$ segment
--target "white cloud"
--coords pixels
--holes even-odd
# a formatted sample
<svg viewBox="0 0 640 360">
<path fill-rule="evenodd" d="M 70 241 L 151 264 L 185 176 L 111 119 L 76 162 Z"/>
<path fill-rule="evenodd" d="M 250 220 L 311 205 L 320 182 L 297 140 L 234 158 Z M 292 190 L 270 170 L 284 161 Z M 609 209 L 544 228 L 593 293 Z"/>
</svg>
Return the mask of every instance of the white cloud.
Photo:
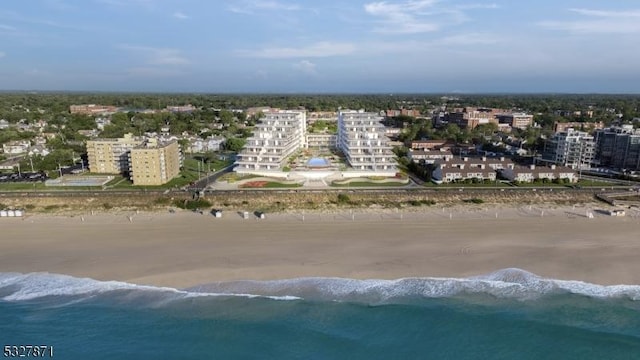
<svg viewBox="0 0 640 360">
<path fill-rule="evenodd" d="M 640 10 L 618 11 L 608 11 L 587 9 L 577 8 L 569 9 L 569 10 L 576 13 L 587 16 L 601 17 L 614 18 L 640 18 Z"/>
<path fill-rule="evenodd" d="M 305 74 L 310 75 L 317 75 L 316 64 L 315 64 L 308 60 L 302 60 L 302 61 L 295 63 L 292 65 L 294 69 Z"/>
<path fill-rule="evenodd" d="M 365 4 L 364 7 L 365 12 L 379 19 L 377 27 L 373 31 L 375 32 L 389 34 L 414 34 L 437 31 L 447 24 L 461 23 L 470 20 L 464 11 L 468 10 L 479 9 L 495 9 L 499 6 L 495 4 L 477 4 L 455 5 L 445 6 L 442 0 L 409 0 L 402 2 L 388 2 L 384 1 Z"/>
<path fill-rule="evenodd" d="M 6 53 L 4 52 L 0 52 L 0 58 L 2 58 L 6 56 Z"/>
<path fill-rule="evenodd" d="M 297 58 L 306 58 L 329 57 L 347 55 L 353 53 L 357 47 L 351 43 L 329 42 L 325 41 L 298 48 L 286 47 L 271 47 L 254 50 L 240 50 L 236 52 L 237 55 L 247 57 L 252 57 L 274 59 Z"/>
<path fill-rule="evenodd" d="M 382 26 L 373 30 L 376 32 L 394 34 L 404 34 L 428 32 L 435 31 L 440 27 L 436 24 L 427 22 L 423 19 L 419 19 L 416 15 L 419 13 L 425 14 L 426 11 L 432 9 L 439 0 L 420 0 L 418 1 L 409 1 L 402 3 L 397 3 L 377 2 L 365 4 L 364 7 L 365 11 L 371 15 L 382 18 L 381 22 Z"/>
<path fill-rule="evenodd" d="M 640 33 L 640 10 L 615 11 L 575 8 L 568 10 L 584 17 L 580 20 L 548 21 L 540 22 L 536 25 L 552 30 L 564 31 L 576 34 L 631 34 Z"/>
<path fill-rule="evenodd" d="M 190 64 L 190 61 L 182 55 L 181 51 L 177 49 L 167 48 L 159 48 L 143 46 L 137 46 L 124 44 L 117 47 L 118 48 L 138 54 L 144 57 L 147 63 L 151 65 L 185 65 Z"/>
<path fill-rule="evenodd" d="M 179 11 L 172 14 L 173 17 L 180 20 L 185 20 L 190 18 L 190 17 L 182 12 Z"/>
<path fill-rule="evenodd" d="M 16 28 L 8 25 L 0 24 L 0 30 L 11 31 L 15 31 L 18 29 Z"/>
<path fill-rule="evenodd" d="M 235 3 L 228 7 L 228 10 L 236 13 L 247 14 L 254 14 L 261 11 L 294 11 L 302 9 L 299 5 L 293 4 L 272 0 L 242 0 Z"/>
</svg>

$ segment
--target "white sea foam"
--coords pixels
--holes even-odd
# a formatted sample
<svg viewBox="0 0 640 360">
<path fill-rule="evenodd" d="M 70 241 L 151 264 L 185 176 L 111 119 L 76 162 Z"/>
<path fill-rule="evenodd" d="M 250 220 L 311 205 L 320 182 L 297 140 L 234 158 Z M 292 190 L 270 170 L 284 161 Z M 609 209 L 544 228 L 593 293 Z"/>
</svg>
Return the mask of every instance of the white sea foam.
<svg viewBox="0 0 640 360">
<path fill-rule="evenodd" d="M 0 273 L 0 295 L 4 301 L 21 301 L 53 296 L 77 296 L 88 298 L 111 292 L 126 290 L 141 296 L 153 296 L 154 303 L 158 305 L 173 300 L 197 297 L 226 297 L 267 298 L 275 300 L 294 300 L 303 299 L 326 301 L 349 301 L 373 304 L 398 303 L 411 302 L 426 298 L 443 298 L 473 294 L 482 294 L 504 299 L 533 300 L 550 294 L 567 293 L 598 298 L 614 298 L 640 300 L 640 286 L 628 285 L 603 286 L 577 281 L 546 279 L 519 269 L 504 269 L 490 274 L 469 278 L 407 278 L 395 280 L 363 280 L 339 278 L 304 278 L 268 281 L 247 281 L 219 282 L 181 290 L 168 287 L 145 286 L 115 281 L 102 281 L 86 278 L 76 278 L 71 276 L 45 273 Z"/>
<path fill-rule="evenodd" d="M 291 296 L 266 296 L 249 294 L 229 293 L 215 293 L 191 292 L 168 287 L 159 287 L 140 285 L 116 281 L 101 281 L 88 278 L 78 278 L 66 275 L 45 273 L 30 273 L 26 274 L 16 273 L 0 273 L 0 294 L 8 293 L 0 299 L 7 301 L 26 301 L 51 296 L 81 296 L 86 298 L 105 293 L 124 290 L 134 290 L 150 294 L 161 294 L 165 295 L 164 299 L 155 299 L 159 302 L 191 297 L 224 296 L 256 298 L 254 297 L 266 297 L 276 300 L 293 300 L 298 298 Z"/>
<path fill-rule="evenodd" d="M 255 294 L 284 295 L 292 295 L 308 299 L 364 302 L 369 303 L 392 303 L 399 301 L 423 298 L 444 298 L 470 294 L 484 294 L 500 298 L 522 300 L 532 300 L 547 295 L 562 293 L 568 293 L 599 298 L 623 298 L 640 301 L 640 286 L 628 285 L 605 286 L 576 281 L 545 279 L 531 273 L 518 269 L 504 269 L 490 274 L 469 278 L 407 278 L 395 280 L 362 280 L 339 278 L 302 278 L 285 280 L 218 282 L 189 289 L 196 292 L 220 292 L 231 293 L 238 292 Z"/>
</svg>

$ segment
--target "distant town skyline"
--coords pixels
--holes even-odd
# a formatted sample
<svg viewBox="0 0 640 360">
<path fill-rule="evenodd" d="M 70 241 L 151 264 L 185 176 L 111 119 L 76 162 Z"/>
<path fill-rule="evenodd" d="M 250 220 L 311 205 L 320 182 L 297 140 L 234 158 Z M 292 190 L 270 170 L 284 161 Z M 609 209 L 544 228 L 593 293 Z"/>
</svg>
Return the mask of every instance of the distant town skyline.
<svg viewBox="0 0 640 360">
<path fill-rule="evenodd" d="M 527 93 L 548 92 L 571 93 L 640 93 L 640 49 L 636 45 L 640 30 L 640 5 L 633 1 L 543 0 L 533 2 L 498 0 L 402 0 L 398 1 L 352 0 L 299 1 L 287 0 L 4 0 L 0 12 L 0 90 L 170 92 L 374 93 Z"/>
</svg>

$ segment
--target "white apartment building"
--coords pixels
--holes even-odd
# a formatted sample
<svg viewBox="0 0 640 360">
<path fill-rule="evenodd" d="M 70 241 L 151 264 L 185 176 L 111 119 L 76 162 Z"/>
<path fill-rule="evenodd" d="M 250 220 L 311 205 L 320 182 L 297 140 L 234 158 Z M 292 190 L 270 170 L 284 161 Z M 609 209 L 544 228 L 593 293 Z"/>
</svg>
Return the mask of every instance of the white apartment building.
<svg viewBox="0 0 640 360">
<path fill-rule="evenodd" d="M 306 134 L 306 148 L 325 150 L 335 149 L 337 146 L 337 135 L 333 134 Z"/>
<path fill-rule="evenodd" d="M 395 174 L 396 168 L 396 161 L 391 146 L 388 145 L 388 139 L 385 135 L 385 128 L 381 121 L 383 117 L 376 113 L 369 113 L 362 111 L 340 111 L 338 118 L 338 147 L 344 154 L 349 164 L 354 170 L 363 171 L 370 171 Z"/>
<path fill-rule="evenodd" d="M 305 147 L 306 122 L 306 111 L 280 110 L 265 112 L 259 124 L 255 126 L 253 135 L 248 139 L 244 148 L 237 156 L 235 171 L 239 173 L 258 173 L 266 171 L 282 171 L 288 159 L 297 151 Z"/>
<path fill-rule="evenodd" d="M 590 168 L 594 160 L 595 148 L 595 144 L 594 137 L 585 132 L 577 131 L 571 128 L 565 131 L 557 133 L 545 143 L 545 149 L 543 155 L 543 160 L 559 165 L 569 167 L 573 169 L 585 169 Z"/>
</svg>

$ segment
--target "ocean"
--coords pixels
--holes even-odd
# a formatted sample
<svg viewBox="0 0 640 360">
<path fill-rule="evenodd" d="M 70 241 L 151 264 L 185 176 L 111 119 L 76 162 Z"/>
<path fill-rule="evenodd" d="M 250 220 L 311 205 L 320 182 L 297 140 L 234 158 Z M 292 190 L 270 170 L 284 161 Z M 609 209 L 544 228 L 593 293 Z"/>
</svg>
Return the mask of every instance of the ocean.
<svg viewBox="0 0 640 360">
<path fill-rule="evenodd" d="M 336 278 L 307 278 L 272 281 L 243 281 L 208 284 L 187 289 L 160 288 L 111 281 L 107 282 L 48 273 L 0 273 L 0 342 L 6 359 L 28 350 L 27 345 L 38 345 L 41 357 L 61 359 L 522 359 L 640 359 L 640 286 L 601 286 L 581 282 L 546 279 L 518 269 L 504 269 L 491 274 L 470 278 L 411 278 L 395 280 L 360 280 Z"/>
</svg>

